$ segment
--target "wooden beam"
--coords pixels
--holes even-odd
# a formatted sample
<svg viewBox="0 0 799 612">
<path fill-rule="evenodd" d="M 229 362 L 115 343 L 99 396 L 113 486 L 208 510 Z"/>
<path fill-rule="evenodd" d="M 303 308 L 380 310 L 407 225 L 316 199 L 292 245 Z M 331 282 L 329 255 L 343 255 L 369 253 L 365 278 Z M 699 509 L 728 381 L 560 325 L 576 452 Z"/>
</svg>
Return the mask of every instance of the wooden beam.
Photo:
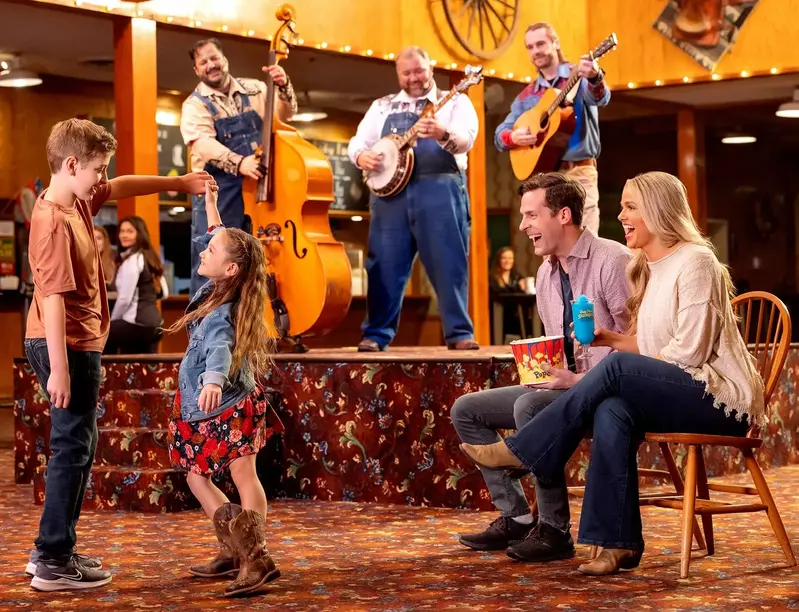
<svg viewBox="0 0 799 612">
<path fill-rule="evenodd" d="M 471 222 L 469 261 L 469 313 L 474 326 L 475 340 L 483 346 L 491 343 L 488 292 L 488 281 L 489 277 L 487 243 L 488 232 L 487 225 L 486 162 L 486 151 L 484 81 L 468 89 L 468 95 L 474 106 L 478 117 L 478 135 L 472 148 L 468 155 L 467 184 L 470 202 Z M 451 87 L 463 78 L 463 74 L 451 73 Z"/>
<path fill-rule="evenodd" d="M 677 112 L 678 126 L 678 175 L 680 179 L 686 186 L 689 203 L 694 217 L 701 231 L 707 232 L 707 192 L 704 125 L 694 109 L 684 109 Z"/>
<path fill-rule="evenodd" d="M 158 175 L 158 140 L 156 120 L 157 95 L 156 22 L 147 19 L 137 18 L 116 18 L 114 22 L 114 60 L 115 133 L 118 144 L 116 159 L 117 175 L 137 174 L 142 175 Z M 160 245 L 159 216 L 159 195 L 124 199 L 117 202 L 118 218 L 133 215 L 143 218 L 147 226 L 153 246 L 157 251 Z"/>
</svg>

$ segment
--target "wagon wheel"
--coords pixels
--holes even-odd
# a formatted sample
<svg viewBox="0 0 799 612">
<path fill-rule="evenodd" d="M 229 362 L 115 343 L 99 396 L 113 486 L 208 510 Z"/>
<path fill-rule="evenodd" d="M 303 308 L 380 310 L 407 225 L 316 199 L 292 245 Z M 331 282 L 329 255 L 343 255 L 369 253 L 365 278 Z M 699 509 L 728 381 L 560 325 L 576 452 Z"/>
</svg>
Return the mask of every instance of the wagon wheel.
<svg viewBox="0 0 799 612">
<path fill-rule="evenodd" d="M 455 37 L 465 50 L 477 58 L 489 60 L 500 56 L 513 40 L 518 24 L 520 0 L 443 0 L 444 11 L 448 23 Z"/>
</svg>

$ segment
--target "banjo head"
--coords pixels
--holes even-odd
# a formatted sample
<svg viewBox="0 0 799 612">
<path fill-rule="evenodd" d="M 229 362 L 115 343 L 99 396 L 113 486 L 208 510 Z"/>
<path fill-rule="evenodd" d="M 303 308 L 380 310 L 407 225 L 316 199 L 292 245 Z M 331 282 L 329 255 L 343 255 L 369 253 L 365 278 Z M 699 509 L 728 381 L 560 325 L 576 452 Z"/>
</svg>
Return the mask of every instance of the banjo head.
<svg viewBox="0 0 799 612">
<path fill-rule="evenodd" d="M 371 151 L 378 154 L 382 154 L 381 170 L 366 172 L 366 184 L 370 189 L 379 191 L 385 188 L 393 179 L 399 162 L 400 153 L 394 141 L 391 137 L 383 137 L 371 147 Z"/>
</svg>

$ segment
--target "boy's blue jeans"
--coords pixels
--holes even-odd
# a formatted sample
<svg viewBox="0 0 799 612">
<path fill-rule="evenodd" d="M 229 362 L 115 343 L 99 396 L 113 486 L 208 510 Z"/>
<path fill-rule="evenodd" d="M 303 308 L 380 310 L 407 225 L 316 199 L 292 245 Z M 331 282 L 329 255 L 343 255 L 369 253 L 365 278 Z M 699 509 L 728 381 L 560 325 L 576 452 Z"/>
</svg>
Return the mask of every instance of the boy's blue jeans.
<svg viewBox="0 0 799 612">
<path fill-rule="evenodd" d="M 67 408 L 55 408 L 51 403 L 50 410 L 51 427 L 50 440 L 51 455 L 47 467 L 46 490 L 39 535 L 35 542 L 37 549 L 46 557 L 65 561 L 73 555 L 76 541 L 75 527 L 79 518 L 84 496 L 89 479 L 98 439 L 96 415 L 101 377 L 101 353 L 67 349 L 71 398 Z M 51 371 L 46 339 L 25 339 L 25 352 L 45 395 Z"/>
</svg>

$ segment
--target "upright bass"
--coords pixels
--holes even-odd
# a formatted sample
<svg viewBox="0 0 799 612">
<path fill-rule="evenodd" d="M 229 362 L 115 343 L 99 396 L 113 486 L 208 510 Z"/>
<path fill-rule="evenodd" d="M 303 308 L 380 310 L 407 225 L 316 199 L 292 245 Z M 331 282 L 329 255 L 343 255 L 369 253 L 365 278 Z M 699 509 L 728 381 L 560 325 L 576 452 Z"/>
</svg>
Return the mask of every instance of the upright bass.
<svg viewBox="0 0 799 612">
<path fill-rule="evenodd" d="M 334 201 L 332 168 L 324 153 L 300 136 L 297 130 L 276 118 L 274 112 L 275 86 L 270 76 L 266 75 L 267 89 L 261 146 L 256 153 L 265 171 L 262 180 L 245 179 L 243 187 L 244 210 L 251 223 L 251 232 L 262 242 L 267 260 L 271 301 L 265 314 L 268 323 L 274 322 L 278 337 L 292 337 L 295 341 L 294 350 L 303 351 L 299 337 L 327 334 L 341 322 L 349 308 L 352 295 L 351 268 L 343 244 L 333 238 L 329 220 L 329 206 Z M 271 41 L 268 66 L 288 56 L 290 44 L 296 36 L 293 6 L 284 3 L 277 8 L 276 17 L 281 23 Z"/>
</svg>

